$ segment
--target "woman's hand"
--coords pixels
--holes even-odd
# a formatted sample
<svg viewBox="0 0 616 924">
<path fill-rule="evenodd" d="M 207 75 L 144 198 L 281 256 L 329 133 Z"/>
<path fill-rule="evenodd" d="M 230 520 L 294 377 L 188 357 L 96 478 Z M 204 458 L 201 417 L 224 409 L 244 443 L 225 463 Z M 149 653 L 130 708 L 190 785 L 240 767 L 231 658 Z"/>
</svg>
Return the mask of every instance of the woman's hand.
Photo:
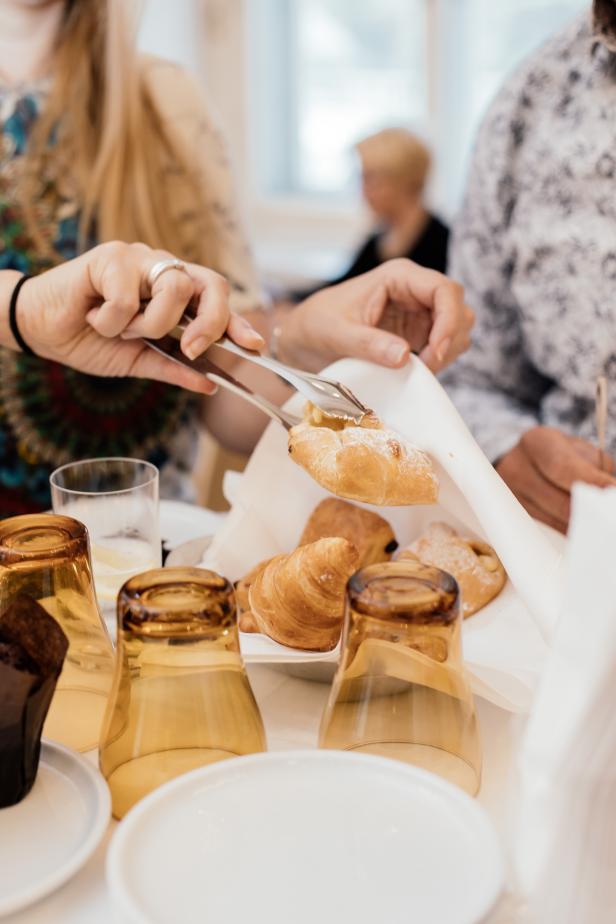
<svg viewBox="0 0 616 924">
<path fill-rule="evenodd" d="M 282 359 L 296 366 L 315 371 L 344 356 L 363 358 L 385 366 L 400 367 L 407 361 L 412 349 L 436 373 L 469 347 L 469 335 L 474 322 L 474 313 L 465 303 L 462 286 L 436 271 L 424 268 L 406 259 L 394 259 L 363 275 L 320 291 L 289 311 L 280 326 L 279 351 Z"/>
<path fill-rule="evenodd" d="M 571 502 L 571 487 L 578 481 L 602 487 L 616 486 L 616 480 L 613 476 L 614 464 L 612 458 L 581 438 L 569 436 L 555 428 L 538 426 L 526 432 L 521 438 L 518 444 L 496 463 L 496 470 L 531 515 L 565 534 L 569 522 Z"/>
<path fill-rule="evenodd" d="M 228 282 L 211 270 L 192 264 L 186 264 L 187 272 L 175 269 L 162 273 L 151 288 L 147 281 L 148 273 L 157 262 L 171 258 L 166 252 L 153 250 L 144 245 L 110 242 L 98 246 L 76 258 L 26 281 L 19 294 L 17 316 L 20 331 L 25 341 L 36 354 L 91 374 L 106 376 L 131 376 L 156 379 L 206 394 L 212 393 L 216 387 L 202 376 L 154 352 L 141 341 L 141 337 L 160 338 L 175 326 L 190 302 L 197 315 L 182 334 L 181 349 L 191 359 L 202 353 L 214 341 L 226 333 L 239 344 L 250 349 L 262 349 L 263 339 L 244 319 L 230 313 L 228 305 Z M 150 299 L 144 311 L 140 309 L 143 299 Z"/>
</svg>

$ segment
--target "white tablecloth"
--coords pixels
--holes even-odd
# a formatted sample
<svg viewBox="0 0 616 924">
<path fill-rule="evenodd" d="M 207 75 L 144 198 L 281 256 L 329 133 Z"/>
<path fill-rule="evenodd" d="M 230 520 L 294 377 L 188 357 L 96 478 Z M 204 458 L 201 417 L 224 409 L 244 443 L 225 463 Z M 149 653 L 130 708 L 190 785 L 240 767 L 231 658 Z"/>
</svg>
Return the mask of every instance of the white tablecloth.
<svg viewBox="0 0 616 924">
<path fill-rule="evenodd" d="M 275 669 L 262 665 L 251 665 L 247 670 L 265 722 L 270 751 L 316 747 L 319 721 L 329 690 L 328 685 L 292 678 L 280 668 Z M 35 905 L 1 921 L 13 924 L 111 924 L 116 920 L 110 895 L 105 882 L 105 860 L 107 848 L 116 823 L 112 821 L 105 839 L 86 866 L 67 884 Z M 477 700 L 477 710 L 480 723 L 484 753 L 483 780 L 478 798 L 488 811 L 505 843 L 508 839 L 508 797 L 511 787 L 515 749 L 524 724 L 523 718 L 504 711 L 484 700 Z M 89 755 L 96 763 L 96 753 Z"/>
</svg>

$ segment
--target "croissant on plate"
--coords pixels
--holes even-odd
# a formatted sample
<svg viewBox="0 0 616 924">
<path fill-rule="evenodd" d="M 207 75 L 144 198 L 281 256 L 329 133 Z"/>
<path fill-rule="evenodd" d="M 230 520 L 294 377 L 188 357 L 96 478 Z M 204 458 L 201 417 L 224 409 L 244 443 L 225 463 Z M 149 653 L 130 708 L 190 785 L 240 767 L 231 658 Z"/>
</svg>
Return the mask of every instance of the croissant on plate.
<svg viewBox="0 0 616 924">
<path fill-rule="evenodd" d="M 289 433 L 288 449 L 291 458 L 308 472 L 314 480 L 336 496 L 381 506 L 397 506 L 435 503 L 438 496 L 438 480 L 429 457 L 422 451 L 405 442 L 393 432 L 385 429 L 375 415 L 370 415 L 358 425 L 322 414 L 315 415 L 314 411 L 309 409 L 305 420 L 291 429 Z"/>
<path fill-rule="evenodd" d="M 354 544 L 359 554 L 358 569 L 374 563 L 388 561 L 398 546 L 394 533 L 389 523 L 382 517 L 374 512 L 337 498 L 330 497 L 323 500 L 313 511 L 304 528 L 299 544 L 304 545 L 326 537 L 342 537 Z"/>
<path fill-rule="evenodd" d="M 266 559 L 255 566 L 243 577 L 235 583 L 235 593 L 238 615 L 238 624 L 240 631 L 248 633 L 256 633 L 260 631 L 250 608 L 249 597 L 249 590 L 252 583 L 256 577 L 265 567 L 269 563 L 270 559 Z"/>
<path fill-rule="evenodd" d="M 328 651 L 336 646 L 342 627 L 346 583 L 357 568 L 358 554 L 354 546 L 346 539 L 334 537 L 321 539 L 311 544 L 302 546 L 291 553 L 274 556 L 254 579 L 249 588 L 249 605 L 260 631 L 282 644 L 290 647 L 316 651 Z"/>
</svg>

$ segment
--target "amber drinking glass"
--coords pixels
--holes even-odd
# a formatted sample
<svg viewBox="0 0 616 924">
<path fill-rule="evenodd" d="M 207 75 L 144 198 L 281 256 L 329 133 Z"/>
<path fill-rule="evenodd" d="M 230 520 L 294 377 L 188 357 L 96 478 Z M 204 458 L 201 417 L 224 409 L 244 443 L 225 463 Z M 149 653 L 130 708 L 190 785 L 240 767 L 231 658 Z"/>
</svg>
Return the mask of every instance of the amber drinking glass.
<svg viewBox="0 0 616 924">
<path fill-rule="evenodd" d="M 111 789 L 113 815 L 120 819 L 140 798 L 176 775 L 226 758 L 264 750 L 266 743 L 262 721 L 240 654 L 234 593 L 230 582 L 211 571 L 195 568 L 169 568 L 149 571 L 126 582 L 118 596 L 118 632 L 113 692 L 109 701 L 100 745 L 100 767 Z"/>
<path fill-rule="evenodd" d="M 17 594 L 24 593 L 34 598 L 58 621 L 69 639 L 69 648 L 44 727 L 42 735 L 81 751 L 97 747 L 107 698 L 111 688 L 113 659 L 111 643 L 97 606 L 93 585 L 87 531 L 83 524 L 69 517 L 42 514 L 20 516 L 0 521 L 0 610 L 4 609 Z"/>
<path fill-rule="evenodd" d="M 371 565 L 358 572 L 349 580 L 341 660 L 321 723 L 320 746 L 376 754 L 410 763 L 441 775 L 473 795 L 480 788 L 481 754 L 473 697 L 464 670 L 461 648 L 461 623 L 457 584 L 449 574 L 417 562 L 405 561 Z"/>
</svg>

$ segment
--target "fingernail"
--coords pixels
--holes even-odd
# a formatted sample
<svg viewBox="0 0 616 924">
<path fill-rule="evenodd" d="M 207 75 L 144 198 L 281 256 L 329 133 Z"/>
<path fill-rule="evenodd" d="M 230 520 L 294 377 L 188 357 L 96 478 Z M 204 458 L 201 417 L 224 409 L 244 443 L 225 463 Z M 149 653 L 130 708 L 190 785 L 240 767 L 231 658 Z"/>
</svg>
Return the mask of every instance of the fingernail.
<svg viewBox="0 0 616 924">
<path fill-rule="evenodd" d="M 385 352 L 385 360 L 392 365 L 397 365 L 401 363 L 407 354 L 407 349 L 403 344 L 397 343 L 392 343 L 387 348 Z"/>
<path fill-rule="evenodd" d="M 185 345 L 181 346 L 186 356 L 187 355 L 189 359 L 193 360 L 203 353 L 208 346 L 208 339 L 202 336 L 199 336 Z"/>
<path fill-rule="evenodd" d="M 449 337 L 442 341 L 436 353 L 438 360 L 442 363 L 445 359 L 447 355 L 449 349 L 451 345 L 451 338 Z"/>
<path fill-rule="evenodd" d="M 242 325 L 251 336 L 254 341 L 258 341 L 261 343 L 266 343 L 264 338 L 245 318 L 241 317 L 239 319 Z"/>
</svg>

